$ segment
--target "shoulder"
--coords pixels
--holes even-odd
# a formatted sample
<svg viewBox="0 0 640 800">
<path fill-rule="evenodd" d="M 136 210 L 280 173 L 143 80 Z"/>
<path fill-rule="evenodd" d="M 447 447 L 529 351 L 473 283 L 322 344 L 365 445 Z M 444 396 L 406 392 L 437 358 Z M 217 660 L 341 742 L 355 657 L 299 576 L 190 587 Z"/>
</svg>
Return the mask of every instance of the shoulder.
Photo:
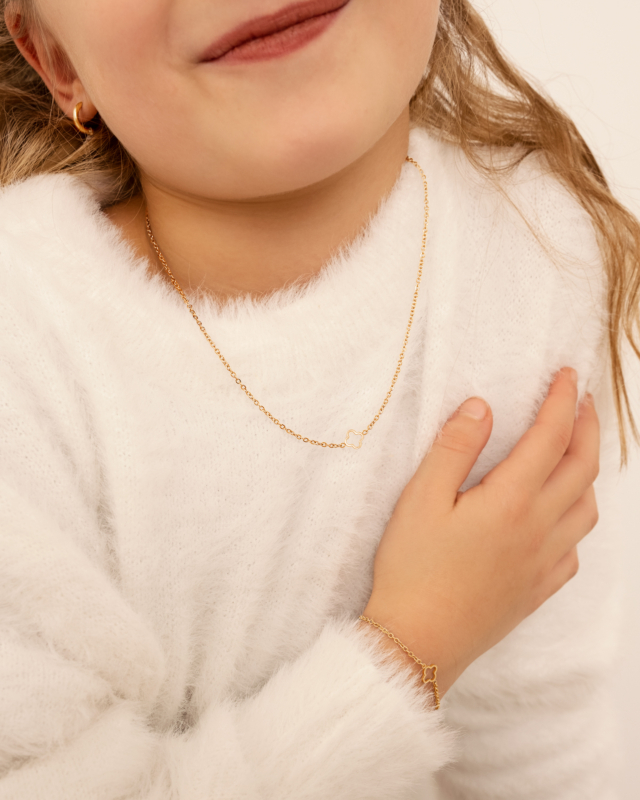
<svg viewBox="0 0 640 800">
<path fill-rule="evenodd" d="M 0 315 L 0 331 L 6 330 L 10 318 L 17 317 L 21 326 L 46 327 L 54 335 L 75 320 L 93 320 L 96 314 L 110 306 L 107 298 L 126 296 L 130 274 L 145 266 L 132 252 L 117 229 L 102 212 L 99 189 L 83 179 L 65 173 L 35 176 L 0 189 L 0 306 L 7 312 Z"/>
<path fill-rule="evenodd" d="M 565 364 L 574 365 L 592 389 L 602 373 L 608 324 L 606 272 L 592 219 L 577 199 L 551 171 L 542 153 L 524 154 L 513 170 L 507 167 L 518 154 L 508 148 L 478 149 L 477 156 L 487 170 L 472 162 L 457 145 L 440 141 L 425 131 L 413 131 L 413 144 L 431 173 L 432 213 L 436 236 L 446 239 L 446 246 L 440 247 L 439 269 L 446 258 L 448 291 L 455 293 L 450 302 L 468 309 L 466 328 L 485 340 L 484 358 L 494 353 L 509 370 L 519 368 L 524 361 L 547 377 Z"/>
<path fill-rule="evenodd" d="M 22 274 L 33 264 L 37 264 L 42 278 L 55 267 L 66 265 L 67 270 L 73 265 L 75 252 L 99 247 L 99 232 L 103 215 L 100 210 L 99 193 L 86 181 L 67 173 L 38 175 L 4 187 L 0 191 L 0 271 L 6 280 L 10 266 L 17 267 Z"/>
<path fill-rule="evenodd" d="M 413 129 L 412 146 L 428 172 L 434 221 L 465 240 L 472 248 L 485 247 L 489 253 L 499 249 L 515 257 L 510 272 L 524 276 L 533 269 L 538 279 L 544 274 L 557 276 L 568 270 L 590 282 L 601 283 L 603 275 L 601 254 L 591 217 L 579 201 L 552 172 L 544 155 L 540 152 L 520 153 L 509 148 L 477 148 L 476 163 L 457 145 L 437 139 L 423 129 Z"/>
<path fill-rule="evenodd" d="M 87 236 L 93 208 L 97 204 L 90 190 L 79 180 L 69 175 L 41 175 L 4 187 L 0 192 L 0 325 L 4 355 L 11 344 L 12 338 L 5 335 L 12 329 L 21 332 L 14 345 L 20 350 L 29 340 L 50 339 L 55 335 L 56 323 L 64 314 L 64 297 L 82 278 L 82 265 L 77 257 L 75 245 L 79 238 Z"/>
<path fill-rule="evenodd" d="M 0 190 L 0 383 L 2 392 L 25 393 L 50 407 L 63 392 L 70 397 L 81 383 L 93 380 L 92 366 L 103 362 L 113 346 L 113 334 L 124 314 L 124 299 L 133 294 L 131 282 L 143 283 L 140 275 L 133 273 L 136 263 L 114 226 L 110 224 L 101 210 L 98 194 L 85 182 L 68 174 L 36 176 Z M 57 388 L 55 396 L 50 390 L 54 383 Z"/>
<path fill-rule="evenodd" d="M 36 175 L 22 181 L 0 188 L 0 243 L 4 249 L 13 246 L 27 257 L 41 246 L 69 238 L 81 237 L 88 227 L 87 223 L 100 213 L 99 196 L 86 181 L 67 173 Z"/>
<path fill-rule="evenodd" d="M 69 246 L 73 241 L 72 232 L 86 229 L 84 221 L 94 202 L 89 189 L 78 180 L 66 175 L 39 175 L 0 189 L 0 389 L 5 401 L 0 425 L 7 426 L 7 412 L 14 421 L 28 409 L 42 404 L 52 386 L 67 397 L 70 390 L 68 353 L 64 343 L 69 337 L 66 332 L 69 326 L 69 308 L 65 299 L 81 271 Z"/>
<path fill-rule="evenodd" d="M 13 311 L 35 309 L 42 315 L 45 307 L 54 304 L 83 280 L 88 266 L 80 254 L 84 251 L 95 252 L 97 243 L 96 226 L 100 210 L 97 197 L 86 183 L 69 174 L 37 175 L 2 188 L 0 192 L 0 284 L 2 288 L 0 303 L 10 306 Z"/>
<path fill-rule="evenodd" d="M 477 167 L 455 144 L 440 142 L 424 131 L 413 131 L 412 144 L 430 176 L 431 212 L 431 244 L 429 269 L 433 272 L 432 315 L 450 313 L 456 364 L 475 377 L 472 385 L 461 386 L 460 392 L 483 394 L 500 409 L 505 387 L 515 387 L 528 398 L 526 408 L 519 411 L 529 423 L 555 372 L 567 364 L 578 369 L 581 390 L 597 391 L 607 381 L 608 333 L 607 275 L 592 220 L 576 198 L 555 178 L 541 154 L 525 155 L 513 170 L 506 169 L 513 151 L 499 150 L 478 152 L 493 171 Z M 517 413 L 512 407 L 504 413 L 512 416 Z"/>
<path fill-rule="evenodd" d="M 514 246 L 519 245 L 525 250 L 544 250 L 554 263 L 572 263 L 589 269 L 593 278 L 600 273 L 601 260 L 600 252 L 591 218 L 574 194 L 565 187 L 552 171 L 542 151 L 528 153 L 510 148 L 478 147 L 474 154 L 477 159 L 475 164 L 458 145 L 437 139 L 427 131 L 415 128 L 412 132 L 412 144 L 427 165 L 431 174 L 432 192 L 437 200 L 457 210 L 456 225 L 473 238 L 510 240 Z"/>
</svg>

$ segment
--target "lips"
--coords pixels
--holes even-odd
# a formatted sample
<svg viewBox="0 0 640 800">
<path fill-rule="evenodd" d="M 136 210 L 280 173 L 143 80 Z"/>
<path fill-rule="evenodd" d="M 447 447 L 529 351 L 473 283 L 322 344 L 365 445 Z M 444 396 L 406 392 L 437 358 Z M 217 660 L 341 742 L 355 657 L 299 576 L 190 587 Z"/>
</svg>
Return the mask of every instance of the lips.
<svg viewBox="0 0 640 800">
<path fill-rule="evenodd" d="M 254 18 L 238 26 L 225 34 L 210 45 L 199 59 L 204 62 L 220 61 L 223 57 L 227 62 L 238 47 L 237 56 L 246 55 L 250 61 L 271 56 L 271 50 L 278 51 L 283 50 L 281 39 L 295 45 L 295 33 L 299 31 L 297 38 L 303 43 L 303 40 L 311 38 L 324 27 L 323 23 L 329 23 L 333 15 L 348 4 L 349 0 L 306 0 L 306 2 L 292 4 L 273 14 Z M 274 47 L 269 47 L 268 36 L 273 38 Z"/>
</svg>

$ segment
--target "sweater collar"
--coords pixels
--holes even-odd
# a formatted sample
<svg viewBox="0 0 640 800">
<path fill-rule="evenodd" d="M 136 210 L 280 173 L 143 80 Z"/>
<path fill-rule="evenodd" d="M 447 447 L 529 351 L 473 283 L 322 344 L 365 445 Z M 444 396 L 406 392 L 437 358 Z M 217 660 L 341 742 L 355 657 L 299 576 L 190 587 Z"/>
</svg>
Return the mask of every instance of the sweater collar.
<svg viewBox="0 0 640 800">
<path fill-rule="evenodd" d="M 418 273 L 424 214 L 422 177 L 413 165 L 405 162 L 396 183 L 361 235 L 331 259 L 307 283 L 285 287 L 257 300 L 248 295 L 231 298 L 222 306 L 206 295 L 192 296 L 195 311 L 233 370 L 246 381 L 259 397 L 262 390 L 289 392 L 292 373 L 305 385 L 313 385 L 328 363 L 343 380 L 347 369 L 355 382 L 378 364 L 384 397 L 397 363 L 409 318 Z M 188 348 L 201 348 L 208 365 L 218 361 L 179 296 L 163 274 L 150 272 L 147 260 L 138 258 L 117 229 L 101 212 L 99 194 L 78 178 L 62 174 L 31 179 L 31 191 L 9 186 L 16 213 L 35 229 L 48 250 L 64 254 L 50 269 L 60 271 L 59 281 L 79 294 L 78 302 L 88 295 L 105 298 L 123 320 L 134 317 Z M 431 196 L 441 145 L 420 128 L 411 130 L 408 154 L 422 166 L 430 183 Z M 430 253 L 438 216 L 432 203 L 430 229 L 421 284 L 407 355 L 425 309 L 432 262 Z M 212 379 L 225 383 L 234 383 L 220 362 L 211 371 Z"/>
</svg>

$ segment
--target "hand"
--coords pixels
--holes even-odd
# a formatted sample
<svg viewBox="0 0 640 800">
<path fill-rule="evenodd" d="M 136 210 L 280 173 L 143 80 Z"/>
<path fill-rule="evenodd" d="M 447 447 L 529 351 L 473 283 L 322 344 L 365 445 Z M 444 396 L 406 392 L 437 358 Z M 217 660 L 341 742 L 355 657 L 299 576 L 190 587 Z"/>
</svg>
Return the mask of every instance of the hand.
<svg viewBox="0 0 640 800">
<path fill-rule="evenodd" d="M 489 406 L 479 398 L 468 399 L 447 423 L 401 495 L 376 552 L 372 595 L 363 613 L 389 629 L 424 662 L 438 665 L 438 685 L 442 696 L 471 662 L 498 642 L 578 573 L 577 543 L 596 525 L 598 515 L 593 485 L 599 470 L 599 423 L 591 397 L 584 399 L 576 420 L 577 378 L 574 370 L 565 368 L 557 375 L 535 421 L 509 455 L 468 492 L 459 491 L 490 436 L 493 423 Z M 408 663 L 409 659 L 396 644 L 380 633 L 380 641 Z"/>
</svg>

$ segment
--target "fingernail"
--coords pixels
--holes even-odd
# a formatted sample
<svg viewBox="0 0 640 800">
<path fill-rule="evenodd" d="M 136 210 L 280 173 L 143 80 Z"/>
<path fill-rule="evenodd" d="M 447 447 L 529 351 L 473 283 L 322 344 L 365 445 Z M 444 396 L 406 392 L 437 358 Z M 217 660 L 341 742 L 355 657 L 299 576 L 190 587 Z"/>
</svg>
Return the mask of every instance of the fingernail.
<svg viewBox="0 0 640 800">
<path fill-rule="evenodd" d="M 570 378 L 574 384 L 577 384 L 578 379 L 578 375 L 576 370 L 573 368 L 566 368 L 566 373 Z"/>
<path fill-rule="evenodd" d="M 594 404 L 594 400 L 593 395 L 589 392 L 587 392 L 584 396 L 582 402 L 587 404 L 592 405 Z"/>
<path fill-rule="evenodd" d="M 459 409 L 459 413 L 469 416 L 477 420 L 482 420 L 487 416 L 488 408 L 487 403 L 479 397 L 474 397 L 465 401 Z"/>
</svg>

